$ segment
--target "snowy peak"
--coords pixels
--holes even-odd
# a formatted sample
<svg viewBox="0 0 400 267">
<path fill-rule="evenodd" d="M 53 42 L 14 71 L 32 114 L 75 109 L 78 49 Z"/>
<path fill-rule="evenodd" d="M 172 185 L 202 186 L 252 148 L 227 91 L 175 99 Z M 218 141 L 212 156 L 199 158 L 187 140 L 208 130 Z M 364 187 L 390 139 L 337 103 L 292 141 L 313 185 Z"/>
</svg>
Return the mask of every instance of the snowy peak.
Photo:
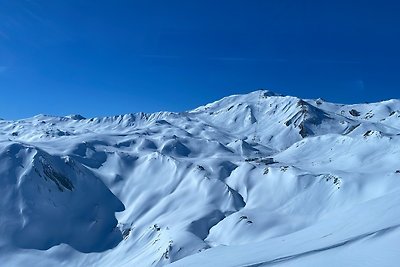
<svg viewBox="0 0 400 267">
<path fill-rule="evenodd" d="M 337 104 L 329 103 L 321 99 L 313 100 L 305 100 L 289 96 L 284 96 L 266 91 L 258 91 L 248 94 L 231 96 L 199 108 L 191 112 L 209 123 L 240 135 L 240 137 L 249 140 L 251 136 L 266 145 L 272 142 L 273 146 L 284 148 L 305 137 L 329 133 L 350 134 L 355 128 L 382 131 L 390 135 L 396 133 L 399 125 L 397 121 L 393 126 L 393 117 L 400 106 L 400 101 L 385 101 L 380 103 L 348 106 Z M 273 140 L 283 133 L 289 137 L 288 142 L 280 145 Z M 387 123 L 390 119 L 391 124 Z M 392 129 L 394 125 L 396 129 Z"/>
<path fill-rule="evenodd" d="M 85 120 L 86 118 L 79 114 L 70 114 L 72 115 L 68 115 L 65 117 L 71 119 L 76 120 Z"/>
</svg>

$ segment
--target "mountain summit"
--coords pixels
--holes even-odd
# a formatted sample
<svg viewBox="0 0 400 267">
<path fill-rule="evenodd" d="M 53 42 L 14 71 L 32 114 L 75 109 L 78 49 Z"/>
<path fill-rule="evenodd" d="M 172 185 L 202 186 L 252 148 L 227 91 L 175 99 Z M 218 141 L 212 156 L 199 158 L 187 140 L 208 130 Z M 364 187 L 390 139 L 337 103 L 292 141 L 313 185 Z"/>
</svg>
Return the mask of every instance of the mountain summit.
<svg viewBox="0 0 400 267">
<path fill-rule="evenodd" d="M 264 89 L 247 94 L 230 96 L 186 112 L 137 113 L 106 117 L 88 118 L 78 115 L 59 117 L 43 115 L 16 121 L 0 120 L 0 257 L 4 266 L 92 266 L 232 266 L 367 266 L 394 266 L 400 259 L 400 252 L 396 249 L 400 236 L 400 100 L 389 100 L 378 103 L 346 105 L 280 95 Z"/>
</svg>

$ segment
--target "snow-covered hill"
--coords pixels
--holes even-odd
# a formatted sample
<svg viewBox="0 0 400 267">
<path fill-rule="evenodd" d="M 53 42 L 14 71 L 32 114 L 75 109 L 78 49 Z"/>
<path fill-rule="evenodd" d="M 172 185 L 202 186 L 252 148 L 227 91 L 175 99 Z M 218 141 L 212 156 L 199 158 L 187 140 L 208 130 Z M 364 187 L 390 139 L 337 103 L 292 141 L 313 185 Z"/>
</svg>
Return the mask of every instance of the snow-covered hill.
<svg viewBox="0 0 400 267">
<path fill-rule="evenodd" d="M 60 117 L 41 115 L 18 121 L 0 120 L 0 257 L 2 266 L 143 266 L 231 266 L 395 266 L 400 260 L 400 188 L 400 100 L 392 100 L 370 104 L 344 105 L 329 103 L 321 99 L 306 100 L 261 90 L 249 94 L 230 96 L 188 112 L 176 113 L 169 112 L 128 114 L 119 116 L 87 119 L 79 115 Z"/>
</svg>

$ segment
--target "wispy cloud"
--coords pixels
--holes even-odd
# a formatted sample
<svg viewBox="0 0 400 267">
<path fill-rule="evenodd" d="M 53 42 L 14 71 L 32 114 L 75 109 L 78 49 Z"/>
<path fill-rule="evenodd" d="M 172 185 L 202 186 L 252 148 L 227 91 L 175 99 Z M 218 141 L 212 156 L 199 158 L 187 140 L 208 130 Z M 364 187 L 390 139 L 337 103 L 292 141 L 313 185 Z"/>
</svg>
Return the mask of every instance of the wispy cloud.
<svg viewBox="0 0 400 267">
<path fill-rule="evenodd" d="M 212 57 L 207 59 L 210 59 L 208 60 L 227 61 L 249 62 L 255 61 L 253 62 L 267 62 L 288 63 L 301 63 L 305 64 L 309 63 L 318 64 L 361 64 L 361 62 L 356 60 L 343 60 L 321 59 L 294 59 L 282 58 L 278 58 L 258 57 L 260 58 L 252 57 Z"/>
<path fill-rule="evenodd" d="M 210 57 L 209 60 L 224 61 L 230 61 L 249 62 L 285 62 L 289 61 L 287 59 L 279 58 L 261 58 L 243 57 Z"/>
<path fill-rule="evenodd" d="M 365 89 L 365 85 L 363 80 L 360 79 L 355 81 L 355 85 L 356 89 L 361 90 L 359 91 L 364 91 Z"/>
<path fill-rule="evenodd" d="M 6 33 L 4 31 L 0 30 L 0 39 L 4 39 L 9 40 L 10 39 Z"/>
<path fill-rule="evenodd" d="M 25 5 L 21 5 L 21 10 L 32 19 L 33 19 L 41 23 L 47 23 L 47 21 L 45 19 L 32 9 Z"/>
<path fill-rule="evenodd" d="M 228 56 L 214 57 L 194 55 L 176 55 L 154 54 L 147 54 L 138 56 L 142 58 L 161 59 L 169 59 L 196 60 L 220 61 L 229 62 L 252 62 L 289 63 L 312 64 L 321 64 L 325 65 L 329 64 L 342 65 L 355 65 L 362 64 L 362 62 L 358 60 L 349 60 L 323 59 L 325 58 L 317 59 L 298 59 L 294 58 L 290 59 L 289 58 L 271 57 L 242 57 Z"/>
<path fill-rule="evenodd" d="M 337 64 L 354 65 L 361 64 L 361 62 L 357 60 L 342 60 L 324 59 L 313 59 L 308 61 L 311 63 L 324 64 Z"/>
<path fill-rule="evenodd" d="M 210 57 L 204 56 L 188 55 L 182 56 L 184 55 L 173 55 L 153 54 L 147 54 L 143 55 L 138 56 L 142 58 L 163 59 L 170 59 L 197 60 L 195 59 L 202 60 L 220 61 L 235 62 L 288 62 L 288 60 L 287 59 L 279 58 L 263 58 L 241 57 Z"/>
<path fill-rule="evenodd" d="M 146 58 L 163 59 L 180 59 L 184 58 L 183 56 L 175 55 L 169 55 L 153 54 L 144 54 L 146 55 L 141 55 L 138 57 Z"/>
<path fill-rule="evenodd" d="M 8 67 L 6 66 L 0 66 L 0 73 L 2 73 L 6 71 L 7 71 Z"/>
</svg>

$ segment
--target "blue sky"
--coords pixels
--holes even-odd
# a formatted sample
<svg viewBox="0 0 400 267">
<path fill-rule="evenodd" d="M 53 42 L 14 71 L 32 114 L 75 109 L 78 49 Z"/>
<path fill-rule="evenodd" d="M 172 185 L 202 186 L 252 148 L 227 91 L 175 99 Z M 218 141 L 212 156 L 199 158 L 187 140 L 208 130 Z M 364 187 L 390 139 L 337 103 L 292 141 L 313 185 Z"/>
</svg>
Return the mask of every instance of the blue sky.
<svg viewBox="0 0 400 267">
<path fill-rule="evenodd" d="M 389 98 L 400 98 L 400 1 L 308 1 L 264 0 L 254 1 L 192 0 L 144 1 L 20 0 L 0 0 L 0 117 L 11 119 L 29 117 L 39 113 L 62 115 L 77 113 L 87 116 L 111 115 L 141 111 L 150 112 L 162 110 L 183 111 L 231 94 L 248 92 L 260 88 L 269 88 L 276 92 L 308 98 L 323 98 L 330 101 L 344 103 L 377 101 Z"/>
</svg>

